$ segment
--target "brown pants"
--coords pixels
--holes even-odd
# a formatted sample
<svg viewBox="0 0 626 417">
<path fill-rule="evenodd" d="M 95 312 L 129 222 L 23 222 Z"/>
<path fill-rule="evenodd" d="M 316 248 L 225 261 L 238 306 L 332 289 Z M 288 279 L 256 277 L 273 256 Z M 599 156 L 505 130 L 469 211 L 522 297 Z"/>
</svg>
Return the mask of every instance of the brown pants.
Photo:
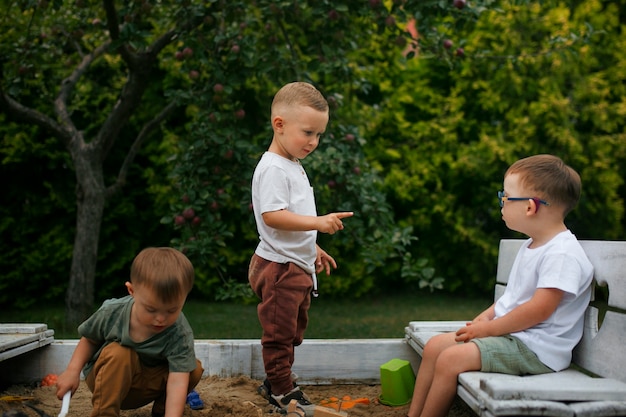
<svg viewBox="0 0 626 417">
<path fill-rule="evenodd" d="M 158 413 L 164 413 L 167 378 L 169 374 L 168 366 L 147 367 L 142 365 L 135 350 L 114 342 L 105 347 L 102 351 L 94 366 L 87 376 L 85 381 L 92 394 L 92 400 L 93 410 L 90 417 L 107 416 L 118 417 L 121 409 L 135 409 L 154 401 L 153 410 Z M 196 359 L 197 365 L 195 370 L 190 373 L 188 393 L 196 386 L 202 377 L 203 369 L 200 361 Z"/>
<path fill-rule="evenodd" d="M 267 378 L 270 383 L 273 394 L 280 395 L 286 394 L 293 389 L 293 383 L 291 379 L 291 370 L 294 360 L 294 347 L 302 343 L 308 322 L 308 311 L 311 303 L 312 277 L 299 267 L 292 263 L 281 264 L 265 260 L 255 254 L 251 259 L 248 278 L 252 289 L 261 300 L 257 308 L 259 320 L 263 329 L 262 342 L 262 354 Z"/>
</svg>

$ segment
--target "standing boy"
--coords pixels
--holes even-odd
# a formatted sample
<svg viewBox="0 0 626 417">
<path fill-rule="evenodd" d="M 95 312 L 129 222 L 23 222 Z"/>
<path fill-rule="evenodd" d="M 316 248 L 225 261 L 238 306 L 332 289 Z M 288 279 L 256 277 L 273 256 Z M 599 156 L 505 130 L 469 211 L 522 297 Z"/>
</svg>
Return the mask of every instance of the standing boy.
<svg viewBox="0 0 626 417">
<path fill-rule="evenodd" d="M 56 396 L 61 399 L 67 391 L 75 392 L 79 385 L 81 369 L 85 376 L 85 381 L 92 393 L 92 417 L 119 416 L 121 409 L 132 409 L 141 407 L 153 401 L 152 416 L 182 417 L 187 395 L 199 382 L 203 372 L 200 361 L 195 358 L 193 333 L 182 311 L 186 299 L 193 286 L 194 278 L 193 266 L 186 256 L 174 248 L 145 248 L 136 257 L 131 265 L 130 281 L 125 284 L 130 295 L 119 299 L 109 299 L 89 318 L 79 326 L 80 340 L 65 371 L 58 376 Z"/>
<path fill-rule="evenodd" d="M 284 410 L 294 398 L 305 411 L 314 409 L 312 405 L 293 379 L 291 370 L 294 360 L 294 347 L 302 343 L 307 323 L 312 291 L 316 290 L 316 274 L 324 270 L 328 275 L 337 266 L 335 260 L 316 244 L 317 231 L 331 234 L 343 229 L 342 219 L 351 216 L 353 212 L 333 213 L 317 217 L 313 190 L 300 161 L 316 149 L 329 121 L 329 105 L 317 89 L 308 83 L 296 82 L 283 86 L 274 97 L 271 108 L 272 142 L 255 169 L 252 182 L 252 198 L 254 214 L 260 241 L 250 262 L 249 283 L 259 298 L 258 315 L 263 331 L 261 340 L 264 365 L 267 377 L 259 391 L 271 404 Z"/>
<path fill-rule="evenodd" d="M 509 167 L 504 176 L 504 191 L 498 193 L 503 218 L 508 228 L 530 236 L 521 247 L 514 262 L 505 292 L 494 304 L 456 332 L 432 337 L 425 346 L 408 417 L 445 416 L 455 398 L 458 374 L 468 371 L 496 372 L 519 375 L 549 373 L 567 368 L 571 361 L 572 351 L 582 336 L 585 310 L 590 300 L 593 268 L 576 238 L 564 224 L 565 216 L 577 205 L 581 191 L 580 176 L 559 158 L 551 155 L 535 155 L 518 161 Z"/>
</svg>

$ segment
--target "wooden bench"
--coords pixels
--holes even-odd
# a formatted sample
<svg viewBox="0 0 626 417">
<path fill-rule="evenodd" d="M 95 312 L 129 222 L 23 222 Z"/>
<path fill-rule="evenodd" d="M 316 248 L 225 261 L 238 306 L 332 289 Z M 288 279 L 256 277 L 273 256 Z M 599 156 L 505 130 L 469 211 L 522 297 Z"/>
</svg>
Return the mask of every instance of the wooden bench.
<svg viewBox="0 0 626 417">
<path fill-rule="evenodd" d="M 608 286 L 608 305 L 603 319 L 594 302 L 594 296 L 586 312 L 584 334 L 573 353 L 572 365 L 567 369 L 556 373 L 530 376 L 517 376 L 493 373 L 467 372 L 459 375 L 457 394 L 478 416 L 524 416 L 583 417 L 626 416 L 626 241 L 590 241 L 581 241 L 582 246 L 594 267 L 594 294 L 597 286 Z M 424 321 L 412 321 L 405 329 L 406 340 L 421 358 L 424 346 L 430 337 L 438 333 L 458 330 L 466 322 Z M 524 239 L 505 239 L 500 242 L 495 291 L 495 299 L 502 295 L 515 257 Z"/>
<path fill-rule="evenodd" d="M 15 357 L 22 354 L 50 344 L 54 341 L 54 331 L 47 328 L 47 324 L 37 323 L 0 323 L 0 361 Z"/>
</svg>

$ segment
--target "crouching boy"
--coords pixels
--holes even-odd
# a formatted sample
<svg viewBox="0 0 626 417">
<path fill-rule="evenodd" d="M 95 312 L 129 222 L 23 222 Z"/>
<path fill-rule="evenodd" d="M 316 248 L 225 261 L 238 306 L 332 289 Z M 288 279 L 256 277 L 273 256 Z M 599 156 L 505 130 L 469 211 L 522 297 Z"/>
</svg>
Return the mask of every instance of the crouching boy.
<svg viewBox="0 0 626 417">
<path fill-rule="evenodd" d="M 195 358 L 193 332 L 182 311 L 186 299 L 193 286 L 194 278 L 193 266 L 186 256 L 175 249 L 165 247 L 144 249 L 136 257 L 131 265 L 130 281 L 125 283 L 129 295 L 122 298 L 106 300 L 96 312 L 77 328 L 81 337 L 66 369 L 58 378 L 56 395 L 60 400 L 67 391 L 75 392 L 79 385 L 81 369 L 85 376 L 85 381 L 92 394 L 92 416 L 119 416 L 121 409 L 134 409 L 153 402 L 152 416 L 183 416 L 187 395 L 200 381 L 203 371 L 201 363 Z"/>
</svg>

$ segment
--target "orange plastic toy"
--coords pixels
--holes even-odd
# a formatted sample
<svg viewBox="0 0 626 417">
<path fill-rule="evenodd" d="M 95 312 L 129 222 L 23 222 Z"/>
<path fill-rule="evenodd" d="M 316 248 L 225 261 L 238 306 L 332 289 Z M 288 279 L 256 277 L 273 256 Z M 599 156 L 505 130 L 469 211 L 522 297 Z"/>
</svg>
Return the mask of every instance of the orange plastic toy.
<svg viewBox="0 0 626 417">
<path fill-rule="evenodd" d="M 42 387 L 47 386 L 55 386 L 57 382 L 57 375 L 55 374 L 48 374 L 42 379 L 41 384 Z"/>
<path fill-rule="evenodd" d="M 349 409 L 353 407 L 358 404 L 369 404 L 370 400 L 367 398 L 359 398 L 353 399 L 349 396 L 346 395 L 340 399 L 336 397 L 330 397 L 329 399 L 323 400 L 320 403 L 321 406 L 332 408 L 338 411 Z"/>
</svg>

